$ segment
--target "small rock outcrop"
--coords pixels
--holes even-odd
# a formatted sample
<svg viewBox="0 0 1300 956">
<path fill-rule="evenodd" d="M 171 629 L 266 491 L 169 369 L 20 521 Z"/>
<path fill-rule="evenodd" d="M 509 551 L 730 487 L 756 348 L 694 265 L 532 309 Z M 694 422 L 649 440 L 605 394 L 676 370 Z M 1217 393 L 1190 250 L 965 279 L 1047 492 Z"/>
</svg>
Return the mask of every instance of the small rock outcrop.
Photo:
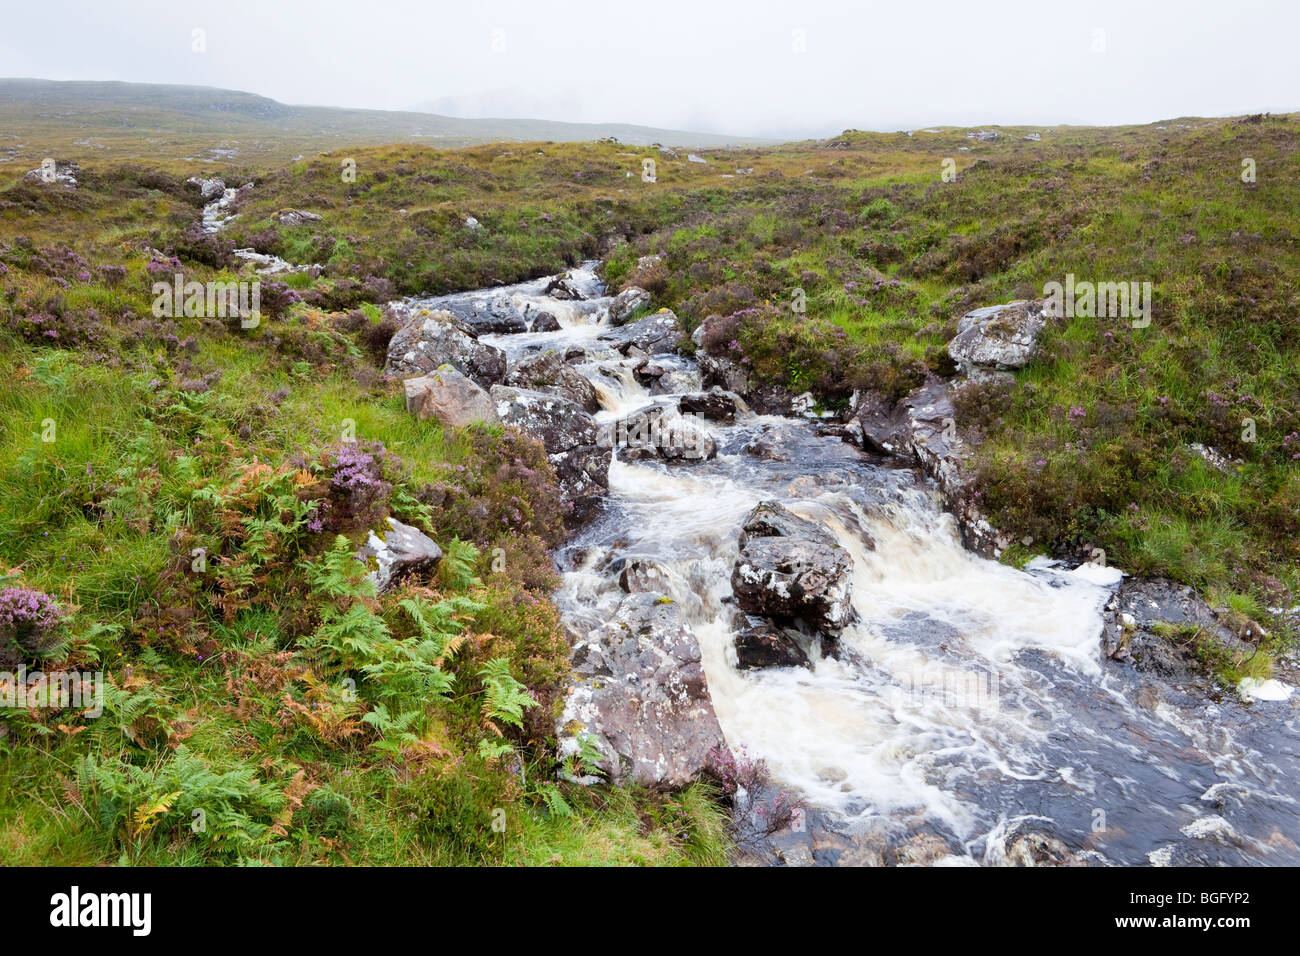
<svg viewBox="0 0 1300 956">
<path fill-rule="evenodd" d="M 62 185 L 75 189 L 78 183 L 76 178 L 80 171 L 78 164 L 74 162 L 52 162 L 47 160 L 42 165 L 25 173 L 23 181 L 51 185 Z"/>
<path fill-rule="evenodd" d="M 572 506 L 572 520 L 581 522 L 591 516 L 608 490 L 608 472 L 612 454 L 610 447 L 600 442 L 600 431 L 591 416 L 575 403 L 557 395 L 509 386 L 495 385 L 490 393 L 501 421 L 541 441 L 555 470 L 564 499 Z"/>
<path fill-rule="evenodd" d="M 485 390 L 449 364 L 425 376 L 406 379 L 404 385 L 407 410 L 421 420 L 436 419 L 446 427 L 464 427 L 474 423 L 494 423 L 499 421 L 495 404 Z"/>
<path fill-rule="evenodd" d="M 590 414 L 598 411 L 600 406 L 596 391 L 591 382 L 566 363 L 563 356 L 555 350 L 548 350 L 539 354 L 522 359 L 508 371 L 503 384 L 510 386 L 558 395 L 573 402 Z"/>
<path fill-rule="evenodd" d="M 638 287 L 633 286 L 625 289 L 615 296 L 608 307 L 608 318 L 609 324 L 616 327 L 624 325 L 627 321 L 636 311 L 649 305 L 651 301 L 650 293 Z"/>
<path fill-rule="evenodd" d="M 400 581 L 413 576 L 429 575 L 435 571 L 444 554 L 435 542 L 421 531 L 389 517 L 390 530 L 381 538 L 373 530 L 359 556 L 368 564 L 373 561 L 378 567 L 369 574 L 378 593 L 382 593 Z"/>
<path fill-rule="evenodd" d="M 577 752 L 583 737 L 604 756 L 600 766 L 612 783 L 628 782 L 655 789 L 681 788 L 699 776 L 708 764 L 710 750 L 726 745 L 710 697 L 697 639 L 673 602 L 655 591 L 630 594 L 621 601 L 611 620 L 576 643 L 572 652 L 572 681 L 557 728 L 560 757 Z"/>
<path fill-rule="evenodd" d="M 740 553 L 733 570 L 731 583 L 738 607 L 750 614 L 760 616 L 783 626 L 800 621 L 813 630 L 834 637 L 852 618 L 852 559 L 826 529 L 789 511 L 777 502 L 766 501 L 754 508 L 743 523 L 740 538 Z"/>
<path fill-rule="evenodd" d="M 279 224 L 290 227 L 294 227 L 322 221 L 322 216 L 304 210 L 288 209 L 276 213 L 274 217 Z"/>
<path fill-rule="evenodd" d="M 221 198 L 227 188 L 224 180 L 218 177 L 204 178 L 193 176 L 186 180 L 186 184 L 194 186 L 199 192 L 203 201 L 208 202 Z"/>
<path fill-rule="evenodd" d="M 1129 664 L 1135 669 L 1174 683 L 1198 683 L 1206 679 L 1206 666 L 1196 653 L 1210 645 L 1243 661 L 1253 656 L 1258 646 L 1245 640 L 1218 614 L 1198 597 L 1194 589 L 1163 578 L 1130 578 L 1125 578 L 1105 609 L 1105 625 L 1103 631 L 1103 649 L 1111 660 Z M 1186 631 L 1179 639 L 1171 639 L 1168 626 Z"/>
<path fill-rule="evenodd" d="M 404 378 L 426 375 L 449 364 L 483 388 L 501 382 L 506 370 L 506 360 L 503 351 L 479 341 L 476 336 L 462 326 L 450 312 L 421 310 L 395 334 L 389 344 L 384 373 Z"/>
</svg>

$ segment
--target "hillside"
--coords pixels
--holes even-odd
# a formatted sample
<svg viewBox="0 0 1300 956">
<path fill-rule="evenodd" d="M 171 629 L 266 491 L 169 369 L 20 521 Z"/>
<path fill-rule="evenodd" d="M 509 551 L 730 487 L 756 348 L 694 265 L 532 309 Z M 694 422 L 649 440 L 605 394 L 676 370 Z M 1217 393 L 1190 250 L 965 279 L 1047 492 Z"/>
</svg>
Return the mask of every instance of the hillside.
<svg viewBox="0 0 1300 956">
<path fill-rule="evenodd" d="M 140 158 L 210 163 L 219 168 L 231 163 L 284 162 L 298 156 L 340 148 L 406 142 L 452 147 L 491 142 L 522 141 L 585 141 L 613 137 L 635 146 L 655 143 L 691 147 L 720 147 L 761 142 L 751 139 L 620 124 L 580 124 L 521 119 L 462 119 L 423 113 L 287 105 L 252 93 L 191 86 L 107 82 L 0 79 L 0 160 L 33 164 L 48 156 L 93 156 L 117 159 Z"/>
<path fill-rule="evenodd" d="M 988 519 L 1018 542 L 999 555 L 1007 565 L 1103 550 L 1112 565 L 1190 585 L 1242 627 L 1266 631 L 1251 659 L 1205 652 L 1222 688 L 1293 665 L 1300 584 L 1300 115 L 1179 120 L 1134 127 L 951 128 L 890 134 L 849 131 L 827 141 L 698 150 L 705 161 L 606 142 L 562 142 L 579 128 L 284 106 L 257 96 L 172 87 L 87 89 L 4 80 L 0 124 L 16 141 L 0 173 L 0 545 L 6 586 L 37 590 L 58 603 L 57 635 L 35 658 L 111 675 L 106 719 L 21 711 L 0 722 L 0 862 L 130 864 L 724 863 L 733 851 L 724 777 L 668 792 L 557 781 L 554 726 L 571 643 L 552 599 L 565 527 L 554 470 L 538 442 L 499 426 L 446 427 L 408 415 L 400 382 L 382 375 L 397 298 L 519 283 L 598 258 L 612 291 L 636 284 L 691 333 L 708 320 L 702 349 L 730 355 L 778 398 L 810 391 L 818 409 L 846 418 L 854 397 L 889 403 L 955 368 L 946 347 L 969 309 L 1042 296 L 1044 284 L 1067 276 L 1153 283 L 1150 327 L 1082 315 L 1049 325 L 1024 368 L 966 392 L 954 424 L 975 451 L 971 470 Z M 248 248 L 317 269 L 264 278 L 260 327 L 214 318 L 152 315 L 151 283 L 158 275 L 202 282 L 250 277 L 233 249 Z M 379 598 L 367 591 L 349 554 L 388 515 L 424 528 L 448 553 L 435 578 Z M 229 186 L 249 184 L 223 233 L 201 233 L 202 198 L 186 178 L 219 167 Z M 76 188 L 22 178 L 48 154 L 79 163 Z M 686 143 L 671 132 L 622 128 L 621 138 Z M 543 133 L 552 140 L 445 146 Z M 209 555 L 208 572 L 192 574 L 195 548 Z M 656 159 L 656 181 L 641 179 L 642 159 Z"/>
</svg>

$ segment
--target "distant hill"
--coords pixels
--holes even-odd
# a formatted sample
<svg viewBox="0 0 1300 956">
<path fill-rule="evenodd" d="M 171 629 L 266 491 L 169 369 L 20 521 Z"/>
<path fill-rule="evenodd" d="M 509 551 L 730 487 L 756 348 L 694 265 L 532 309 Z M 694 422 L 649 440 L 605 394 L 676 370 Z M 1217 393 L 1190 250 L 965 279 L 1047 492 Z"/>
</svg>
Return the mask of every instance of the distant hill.
<svg viewBox="0 0 1300 956">
<path fill-rule="evenodd" d="M 290 159 L 298 155 L 347 147 L 409 142 L 448 147 L 507 141 L 588 141 L 611 137 L 635 147 L 655 144 L 707 148 L 759 145 L 771 141 L 623 124 L 585 124 L 523 119 L 463 119 L 430 113 L 292 106 L 253 93 L 205 87 L 101 81 L 59 81 L 0 78 L 0 162 L 38 162 L 45 156 L 131 158 L 208 161 L 221 164 Z"/>
</svg>

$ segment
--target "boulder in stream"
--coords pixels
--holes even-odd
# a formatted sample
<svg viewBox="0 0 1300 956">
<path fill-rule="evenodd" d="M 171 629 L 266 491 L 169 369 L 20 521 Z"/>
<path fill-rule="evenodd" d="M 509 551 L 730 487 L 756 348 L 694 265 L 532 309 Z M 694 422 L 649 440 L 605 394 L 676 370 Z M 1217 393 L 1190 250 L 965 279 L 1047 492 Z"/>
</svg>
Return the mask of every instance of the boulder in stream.
<svg viewBox="0 0 1300 956">
<path fill-rule="evenodd" d="M 651 355 L 672 352 L 677 346 L 682 334 L 675 314 L 671 310 L 663 309 L 654 314 L 603 333 L 597 337 L 597 341 L 606 344 L 624 353 L 634 346 Z"/>
<path fill-rule="evenodd" d="M 653 591 L 625 596 L 609 621 L 591 632 L 573 647 L 571 684 L 556 728 L 561 757 L 578 752 L 581 737 L 603 754 L 601 768 L 612 783 L 630 783 L 661 790 L 684 787 L 705 771 L 712 749 L 726 746 L 708 688 L 697 639 L 673 601 Z"/>
<path fill-rule="evenodd" d="M 737 665 L 741 670 L 774 667 L 809 666 L 809 659 L 795 634 L 760 618 L 747 618 L 747 625 L 736 634 L 734 645 L 737 657 Z"/>
<path fill-rule="evenodd" d="M 853 614 L 851 602 L 853 565 L 850 556 L 824 527 L 796 515 L 775 501 L 764 501 L 752 510 L 743 525 L 740 537 L 740 553 L 733 570 L 731 582 L 738 606 L 749 614 L 760 616 L 782 625 L 800 621 L 817 631 L 832 637 L 851 621 Z"/>
<path fill-rule="evenodd" d="M 557 395 L 575 403 L 588 413 L 599 411 L 600 406 L 596 391 L 590 381 L 566 363 L 563 356 L 555 350 L 548 350 L 539 354 L 522 359 L 508 371 L 504 381 L 505 385 Z"/>
<path fill-rule="evenodd" d="M 708 420 L 729 423 L 734 422 L 737 412 L 745 408 L 742 398 L 715 386 L 707 392 L 697 392 L 681 395 L 678 404 L 682 412 L 700 416 Z"/>
<path fill-rule="evenodd" d="M 633 460 L 657 458 L 669 461 L 701 461 L 715 458 L 718 451 L 717 441 L 704 425 L 691 414 L 676 414 L 670 405 L 655 404 L 611 422 L 600 425 L 600 441 L 605 446 L 617 450 L 621 460 Z"/>
</svg>

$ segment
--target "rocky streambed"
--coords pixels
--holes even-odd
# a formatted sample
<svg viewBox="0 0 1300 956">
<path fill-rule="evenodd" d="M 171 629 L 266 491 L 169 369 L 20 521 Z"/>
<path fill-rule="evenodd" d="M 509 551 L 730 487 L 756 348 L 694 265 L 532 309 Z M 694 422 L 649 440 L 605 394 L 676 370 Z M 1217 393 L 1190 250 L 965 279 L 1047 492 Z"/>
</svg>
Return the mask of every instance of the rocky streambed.
<svg viewBox="0 0 1300 956">
<path fill-rule="evenodd" d="M 1097 563 L 1074 567 L 1039 558 L 1020 571 L 987 558 L 1005 544 L 966 495 L 948 382 L 934 381 L 891 407 L 861 400 L 849 421 L 759 412 L 810 409 L 811 401 L 751 389 L 741 368 L 705 352 L 684 356 L 675 315 L 645 311 L 650 296 L 636 289 L 609 297 L 590 262 L 565 274 L 515 286 L 393 304 L 406 323 L 389 348 L 388 373 L 404 378 L 409 409 L 447 422 L 502 421 L 543 441 L 572 509 L 573 534 L 557 558 L 564 579 L 555 597 L 573 645 L 573 675 L 557 730 L 562 753 L 596 751 L 604 778 L 658 788 L 681 787 L 726 753 L 767 763 L 771 780 L 735 792 L 741 861 L 799 864 L 1183 864 L 1300 862 L 1300 716 L 1289 688 L 1277 682 L 1250 695 L 1212 695 L 1158 635 L 1162 620 L 1218 627 L 1196 596 L 1163 582 L 1138 581 Z M 969 377 L 1006 374 L 1042 323 L 1037 306 L 1022 303 L 968 315 L 952 348 Z"/>
</svg>

